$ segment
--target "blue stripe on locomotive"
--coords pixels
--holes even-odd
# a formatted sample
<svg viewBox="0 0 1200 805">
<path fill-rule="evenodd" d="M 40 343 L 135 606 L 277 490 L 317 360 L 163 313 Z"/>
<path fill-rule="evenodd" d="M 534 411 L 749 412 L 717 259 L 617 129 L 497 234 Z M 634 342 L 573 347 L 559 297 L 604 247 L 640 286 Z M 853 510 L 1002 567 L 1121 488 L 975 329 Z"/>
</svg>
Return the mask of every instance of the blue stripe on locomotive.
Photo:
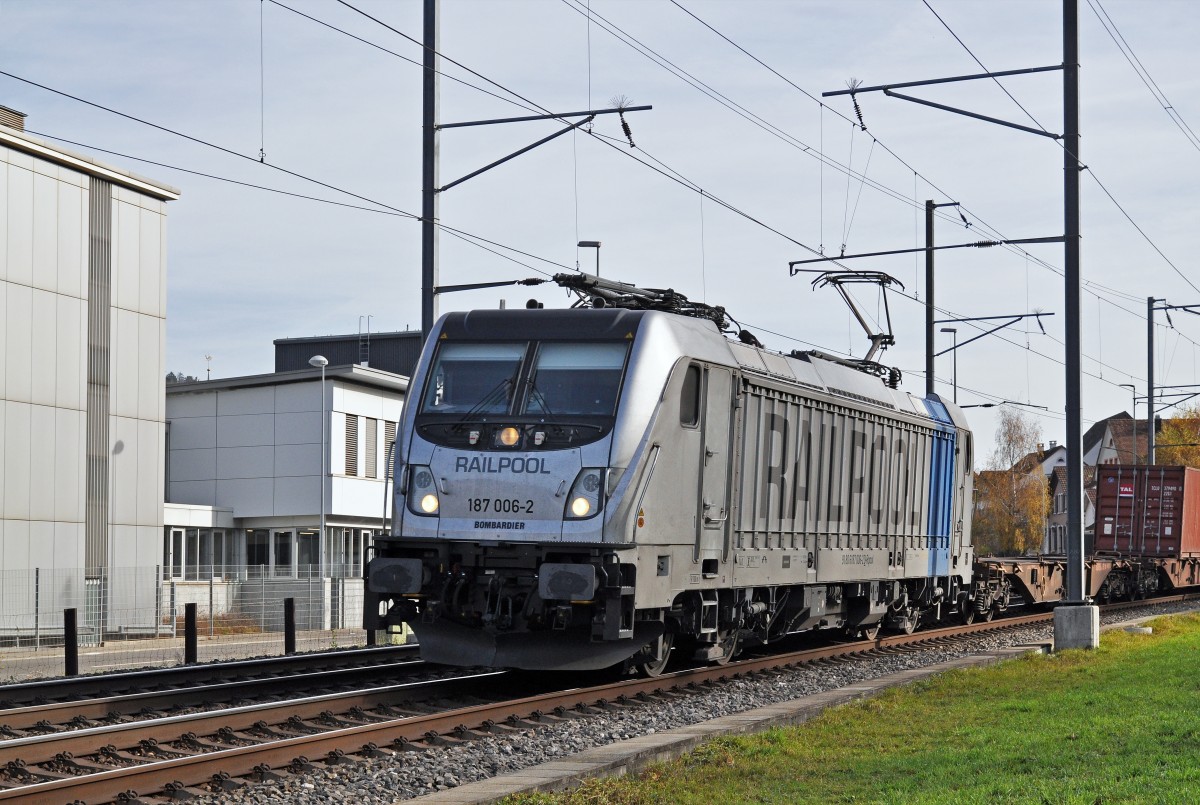
<svg viewBox="0 0 1200 805">
<path fill-rule="evenodd" d="M 928 572 L 930 576 L 944 576 L 949 574 L 951 530 L 953 521 L 955 458 L 957 431 L 944 405 L 939 400 L 925 399 L 924 404 L 931 417 L 937 422 L 931 452 L 929 474 L 929 498 L 927 530 L 929 537 L 929 567 Z"/>
</svg>

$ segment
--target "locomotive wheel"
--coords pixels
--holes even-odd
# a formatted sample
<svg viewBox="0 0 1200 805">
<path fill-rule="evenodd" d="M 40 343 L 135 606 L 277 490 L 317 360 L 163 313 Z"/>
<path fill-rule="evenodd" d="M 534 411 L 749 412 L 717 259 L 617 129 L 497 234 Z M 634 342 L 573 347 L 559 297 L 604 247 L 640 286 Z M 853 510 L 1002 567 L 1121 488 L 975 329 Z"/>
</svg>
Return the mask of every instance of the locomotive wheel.
<svg viewBox="0 0 1200 805">
<path fill-rule="evenodd" d="M 876 640 L 880 633 L 882 626 L 882 621 L 879 621 L 871 626 L 863 628 L 860 631 L 862 638 L 868 640 Z"/>
<path fill-rule="evenodd" d="M 963 625 L 969 625 L 973 624 L 976 618 L 976 614 L 973 602 L 968 600 L 965 604 L 961 605 L 960 618 Z"/>
<path fill-rule="evenodd" d="M 648 678 L 658 677 L 663 673 L 669 662 L 674 641 L 674 633 L 668 633 L 663 635 L 662 641 L 663 655 L 660 659 L 655 659 L 642 663 L 636 664 L 635 669 L 640 676 Z"/>
<path fill-rule="evenodd" d="M 714 660 L 715 664 L 721 666 L 729 664 L 736 656 L 740 650 L 740 632 L 736 629 L 731 629 L 721 633 L 718 643 L 724 650 L 723 655 L 718 659 Z"/>
<path fill-rule="evenodd" d="M 913 634 L 916 630 L 919 624 L 919 612 L 913 611 L 910 616 L 905 618 L 902 630 L 904 634 L 909 635 Z"/>
<path fill-rule="evenodd" d="M 995 616 L 997 609 L 993 606 L 988 608 L 984 617 L 984 622 L 992 622 Z"/>
</svg>

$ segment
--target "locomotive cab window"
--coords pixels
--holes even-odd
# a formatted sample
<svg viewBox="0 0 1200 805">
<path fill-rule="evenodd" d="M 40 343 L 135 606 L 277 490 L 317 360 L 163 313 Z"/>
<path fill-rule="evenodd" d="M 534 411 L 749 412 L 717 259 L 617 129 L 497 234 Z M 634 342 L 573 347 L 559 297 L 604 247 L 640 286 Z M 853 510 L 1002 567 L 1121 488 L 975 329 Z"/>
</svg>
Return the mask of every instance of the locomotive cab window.
<svg viewBox="0 0 1200 805">
<path fill-rule="evenodd" d="M 543 343 L 539 349 L 528 387 L 524 413 L 542 415 L 612 415 L 615 409 L 628 347 L 623 343 Z"/>
<path fill-rule="evenodd" d="M 688 365 L 682 385 L 680 401 L 680 424 L 686 427 L 696 427 L 699 423 L 701 376 L 700 366 L 695 365 Z"/>
<path fill-rule="evenodd" d="M 517 385 L 517 379 L 527 347 L 525 343 L 491 343 L 487 344 L 449 343 L 441 346 L 422 401 L 422 411 L 428 413 L 503 413 L 509 410 Z"/>
</svg>

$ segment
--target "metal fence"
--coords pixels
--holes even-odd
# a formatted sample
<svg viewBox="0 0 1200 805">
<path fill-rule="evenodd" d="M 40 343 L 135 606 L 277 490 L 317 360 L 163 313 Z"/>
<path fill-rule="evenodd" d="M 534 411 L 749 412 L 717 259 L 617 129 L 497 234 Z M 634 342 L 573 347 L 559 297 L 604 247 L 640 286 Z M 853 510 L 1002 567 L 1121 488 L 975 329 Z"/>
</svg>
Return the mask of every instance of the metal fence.
<svg viewBox="0 0 1200 805">
<path fill-rule="evenodd" d="M 81 674 L 184 663 L 184 611 L 189 602 L 197 605 L 200 662 L 283 654 L 284 599 L 294 599 L 298 652 L 365 645 L 367 635 L 361 627 L 364 598 L 360 566 L 326 568 L 327 577 L 319 578 L 315 568 L 302 568 L 292 577 L 268 576 L 253 568 L 213 566 L 196 579 L 163 578 L 162 568 L 46 569 L 0 572 L 0 684 L 24 679 L 58 676 L 64 674 L 64 610 L 76 609 Z"/>
</svg>

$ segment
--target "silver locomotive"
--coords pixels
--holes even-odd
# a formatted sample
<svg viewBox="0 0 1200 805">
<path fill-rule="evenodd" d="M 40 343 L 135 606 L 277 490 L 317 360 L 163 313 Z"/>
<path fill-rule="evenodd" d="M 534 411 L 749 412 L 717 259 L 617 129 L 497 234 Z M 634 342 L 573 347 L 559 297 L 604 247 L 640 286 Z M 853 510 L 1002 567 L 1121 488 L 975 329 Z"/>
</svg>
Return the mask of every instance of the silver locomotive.
<svg viewBox="0 0 1200 805">
<path fill-rule="evenodd" d="M 415 374 L 396 446 L 393 533 L 377 540 L 367 572 L 367 629 L 407 623 L 416 631 L 424 659 L 447 664 L 566 670 L 595 669 L 620 664 L 650 674 L 662 672 L 672 651 L 703 661 L 726 662 L 742 647 L 817 628 L 871 634 L 884 626 L 910 631 L 924 618 L 971 612 L 971 434 L 960 410 L 936 397 L 916 398 L 896 390 L 867 365 L 813 353 L 780 354 L 761 348 L 747 332 L 729 339 L 724 311 L 689 302 L 671 291 L 645 291 L 583 274 L 560 279 L 581 292 L 588 305 L 568 310 L 492 310 L 445 314 L 431 333 Z"/>
</svg>

